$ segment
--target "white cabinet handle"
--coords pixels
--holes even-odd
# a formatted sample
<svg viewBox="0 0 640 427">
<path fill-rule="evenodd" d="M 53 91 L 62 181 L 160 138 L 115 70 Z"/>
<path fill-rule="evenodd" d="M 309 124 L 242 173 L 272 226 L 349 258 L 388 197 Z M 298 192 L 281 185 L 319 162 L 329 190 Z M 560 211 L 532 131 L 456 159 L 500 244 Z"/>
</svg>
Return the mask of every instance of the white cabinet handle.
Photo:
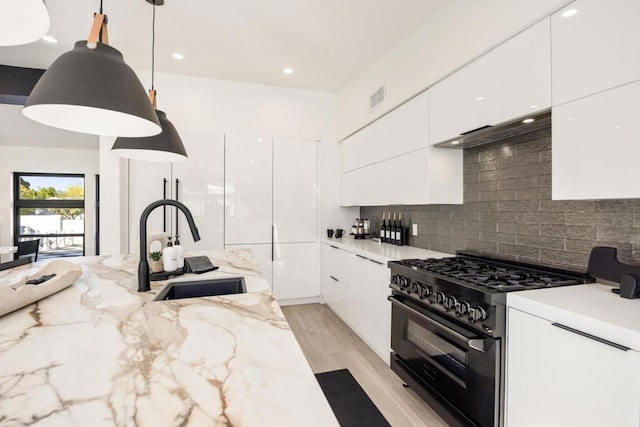
<svg viewBox="0 0 640 427">
<path fill-rule="evenodd" d="M 587 333 L 555 322 L 551 325 L 559 328 L 590 339 L 601 343 L 618 349 L 624 351 L 630 350 L 630 348 L 607 340 Z"/>
<path fill-rule="evenodd" d="M 340 281 L 338 279 L 333 276 L 330 276 L 330 278 L 337 282 L 338 281 Z"/>
</svg>

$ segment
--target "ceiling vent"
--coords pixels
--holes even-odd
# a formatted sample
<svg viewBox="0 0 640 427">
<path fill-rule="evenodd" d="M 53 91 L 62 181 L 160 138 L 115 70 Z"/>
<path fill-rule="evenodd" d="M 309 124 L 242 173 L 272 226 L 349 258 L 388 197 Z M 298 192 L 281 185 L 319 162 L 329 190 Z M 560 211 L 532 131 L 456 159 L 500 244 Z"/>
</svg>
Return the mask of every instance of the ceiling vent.
<svg viewBox="0 0 640 427">
<path fill-rule="evenodd" d="M 369 101 L 370 111 L 372 111 L 376 108 L 384 101 L 386 94 L 385 85 L 383 85 L 372 94 Z"/>
</svg>

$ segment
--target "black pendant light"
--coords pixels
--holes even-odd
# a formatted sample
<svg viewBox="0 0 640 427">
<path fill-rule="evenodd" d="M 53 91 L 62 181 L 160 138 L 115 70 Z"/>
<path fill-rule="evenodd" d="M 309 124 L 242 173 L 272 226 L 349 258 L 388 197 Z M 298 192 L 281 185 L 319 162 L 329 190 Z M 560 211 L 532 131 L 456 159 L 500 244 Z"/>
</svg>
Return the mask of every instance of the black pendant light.
<svg viewBox="0 0 640 427">
<path fill-rule="evenodd" d="M 162 130 L 160 134 L 149 137 L 140 137 L 134 138 L 120 137 L 116 139 L 112 148 L 115 153 L 122 157 L 136 160 L 164 162 L 173 162 L 187 159 L 187 154 L 181 139 L 173 124 L 168 120 L 164 112 L 156 109 Z M 155 54 L 155 6 L 164 4 L 164 0 L 145 0 L 153 5 L 152 34 L 152 50 L 151 89 L 149 93 L 151 104 L 155 110 L 156 107 L 156 92 L 154 84 Z"/>
<path fill-rule="evenodd" d="M 74 49 L 60 56 L 46 71 L 35 86 L 26 102 L 23 112 L 27 117 L 43 124 L 63 129 L 90 134 L 109 136 L 128 136 L 133 137 L 157 135 L 161 130 L 160 123 L 153 108 L 149 103 L 143 86 L 133 70 L 124 62 L 122 53 L 108 45 L 107 18 L 103 13 L 101 0 L 100 13 L 94 15 L 94 22 L 88 40 L 76 42 Z"/>
</svg>

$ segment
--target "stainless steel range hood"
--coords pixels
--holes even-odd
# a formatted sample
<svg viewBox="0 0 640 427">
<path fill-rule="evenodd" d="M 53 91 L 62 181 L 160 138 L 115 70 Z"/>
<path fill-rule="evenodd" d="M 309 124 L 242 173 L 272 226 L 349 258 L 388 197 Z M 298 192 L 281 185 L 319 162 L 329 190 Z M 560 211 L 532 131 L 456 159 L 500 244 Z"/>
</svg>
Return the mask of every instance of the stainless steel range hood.
<svg viewBox="0 0 640 427">
<path fill-rule="evenodd" d="M 464 149 L 495 142 L 505 139 L 537 131 L 551 126 L 551 110 L 545 110 L 545 111 L 516 119 L 493 126 L 486 126 L 466 133 L 434 145 L 436 147 L 458 149 Z"/>
</svg>

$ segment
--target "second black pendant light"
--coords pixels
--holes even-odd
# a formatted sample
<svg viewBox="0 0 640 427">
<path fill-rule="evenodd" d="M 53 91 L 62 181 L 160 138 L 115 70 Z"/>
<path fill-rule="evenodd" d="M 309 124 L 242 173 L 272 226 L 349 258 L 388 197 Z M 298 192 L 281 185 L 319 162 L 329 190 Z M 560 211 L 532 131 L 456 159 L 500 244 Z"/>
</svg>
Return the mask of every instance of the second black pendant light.
<svg viewBox="0 0 640 427">
<path fill-rule="evenodd" d="M 138 160 L 164 162 L 173 162 L 187 159 L 187 154 L 181 139 L 173 124 L 168 120 L 165 113 L 156 109 L 156 91 L 154 85 L 155 53 L 155 7 L 164 4 L 164 0 L 145 0 L 153 5 L 152 36 L 152 80 L 151 89 L 149 93 L 151 104 L 156 111 L 162 130 L 160 134 L 149 137 L 120 137 L 116 139 L 112 148 L 115 153 L 122 157 Z"/>
</svg>

